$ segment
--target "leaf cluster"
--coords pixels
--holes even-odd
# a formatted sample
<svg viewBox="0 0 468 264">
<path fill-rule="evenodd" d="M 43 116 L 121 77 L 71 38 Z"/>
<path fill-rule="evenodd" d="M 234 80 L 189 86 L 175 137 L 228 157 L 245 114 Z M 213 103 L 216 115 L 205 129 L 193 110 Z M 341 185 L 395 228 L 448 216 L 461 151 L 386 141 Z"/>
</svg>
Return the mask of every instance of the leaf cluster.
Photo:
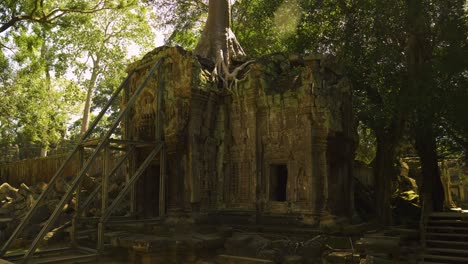
<svg viewBox="0 0 468 264">
<path fill-rule="evenodd" d="M 71 136 L 67 126 L 79 117 L 87 88 L 91 83 L 90 74 L 94 69 L 98 75 L 91 92 L 95 95 L 93 109 L 99 110 L 100 106 L 120 83 L 125 73 L 125 66 L 130 58 L 128 46 L 133 46 L 144 51 L 153 44 L 153 33 L 149 24 L 146 6 L 134 1 L 108 1 L 100 0 L 78 1 L 8 1 L 0 3 L 0 21 L 3 33 L 0 37 L 0 94 L 2 101 L 0 108 L 0 147 L 11 148 L 19 145 L 20 153 L 25 153 L 26 148 L 53 148 Z"/>
</svg>

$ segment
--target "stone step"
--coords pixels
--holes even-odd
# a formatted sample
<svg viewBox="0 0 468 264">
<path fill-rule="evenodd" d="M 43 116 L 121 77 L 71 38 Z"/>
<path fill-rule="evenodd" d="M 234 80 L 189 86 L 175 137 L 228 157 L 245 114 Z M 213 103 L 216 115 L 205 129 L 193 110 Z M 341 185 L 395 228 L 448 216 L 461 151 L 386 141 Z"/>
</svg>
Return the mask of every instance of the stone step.
<svg viewBox="0 0 468 264">
<path fill-rule="evenodd" d="M 0 208 L 0 215 L 7 215 L 11 213 L 9 209 L 5 208 Z"/>
<path fill-rule="evenodd" d="M 451 261 L 450 263 L 454 262 L 455 263 L 461 263 L 465 264 L 468 263 L 468 258 L 462 257 L 445 256 L 429 254 L 423 254 L 422 257 L 425 261 L 427 259 L 439 261 Z"/>
<path fill-rule="evenodd" d="M 5 217 L 1 217 L 0 220 L 0 224 L 5 224 L 9 223 L 14 220 L 13 218 Z"/>
<path fill-rule="evenodd" d="M 464 217 L 468 217 L 468 214 L 461 212 L 434 212 L 429 215 L 430 218 L 447 218 Z"/>
<path fill-rule="evenodd" d="M 435 252 L 444 253 L 455 254 L 466 255 L 467 258 L 468 256 L 468 250 L 464 249 L 460 249 L 442 248 L 426 248 L 425 252 Z"/>
<path fill-rule="evenodd" d="M 468 248 L 468 242 L 453 241 L 437 240 L 426 240 L 426 243 L 433 243 L 446 246 L 452 246 L 456 245 L 461 246 L 467 246 Z"/>
<path fill-rule="evenodd" d="M 217 260 L 219 264 L 274 264 L 274 262 L 270 260 L 261 259 L 255 258 L 245 257 L 229 255 L 217 255 Z"/>
<path fill-rule="evenodd" d="M 292 234 L 302 236 L 300 235 L 307 236 L 315 236 L 323 233 L 316 228 L 306 228 L 294 227 L 286 225 L 257 225 L 253 224 L 239 225 L 234 224 L 229 226 L 231 226 L 235 229 L 243 230 L 251 232 L 271 233 L 278 234 Z"/>
<path fill-rule="evenodd" d="M 445 237 L 464 238 L 468 239 L 468 234 L 462 234 L 446 233 L 437 233 L 429 232 L 431 233 L 426 233 L 426 237 L 432 236 L 443 237 L 441 236 Z"/>
<path fill-rule="evenodd" d="M 468 232 L 468 227 L 463 227 L 445 226 L 427 226 L 426 230 L 427 229 L 434 230 L 446 230 L 451 231 L 464 232 Z"/>
<path fill-rule="evenodd" d="M 453 220 L 434 220 L 430 219 L 428 222 L 428 223 L 429 226 L 434 225 L 442 225 L 440 224 L 447 225 L 468 225 L 468 220 L 455 219 Z"/>
<path fill-rule="evenodd" d="M 80 255 L 76 254 L 78 255 L 69 255 L 59 256 L 49 257 L 41 259 L 33 259 L 27 263 L 36 264 L 41 264 L 58 263 L 62 264 L 67 263 L 85 263 L 93 261 L 96 261 L 98 257 L 98 254 L 86 254 Z"/>
<path fill-rule="evenodd" d="M 445 262 L 440 262 L 426 261 L 417 262 L 420 264 L 448 264 Z"/>
<path fill-rule="evenodd" d="M 86 248 L 82 247 L 76 248 L 68 248 L 46 249 L 45 250 L 36 252 L 28 261 L 28 263 L 33 264 L 59 263 L 61 264 L 70 263 L 87 263 L 91 261 L 96 261 L 98 257 L 96 250 Z M 4 259 L 14 263 L 23 263 L 24 252 L 21 253 L 4 256 Z"/>
</svg>

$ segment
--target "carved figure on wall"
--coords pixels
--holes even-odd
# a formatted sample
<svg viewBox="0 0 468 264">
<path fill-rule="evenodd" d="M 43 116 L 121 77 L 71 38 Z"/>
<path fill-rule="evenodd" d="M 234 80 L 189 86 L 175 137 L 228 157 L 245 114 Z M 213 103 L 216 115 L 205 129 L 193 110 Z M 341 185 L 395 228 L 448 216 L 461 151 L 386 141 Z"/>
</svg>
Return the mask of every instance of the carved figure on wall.
<svg viewBox="0 0 468 264">
<path fill-rule="evenodd" d="M 307 181 L 304 168 L 302 167 L 304 166 L 300 166 L 298 172 L 296 183 L 297 189 L 296 187 L 297 195 L 297 201 L 303 201 L 307 200 L 307 185 L 306 181 Z"/>
<path fill-rule="evenodd" d="M 133 123 L 135 124 L 134 129 L 136 130 L 134 134 L 137 135 L 138 139 L 143 140 L 149 140 L 154 139 L 155 133 L 155 123 L 157 104 L 155 100 L 155 96 L 151 93 L 146 90 L 142 95 L 139 101 L 138 106 L 135 110 L 135 115 L 133 119 Z"/>
</svg>

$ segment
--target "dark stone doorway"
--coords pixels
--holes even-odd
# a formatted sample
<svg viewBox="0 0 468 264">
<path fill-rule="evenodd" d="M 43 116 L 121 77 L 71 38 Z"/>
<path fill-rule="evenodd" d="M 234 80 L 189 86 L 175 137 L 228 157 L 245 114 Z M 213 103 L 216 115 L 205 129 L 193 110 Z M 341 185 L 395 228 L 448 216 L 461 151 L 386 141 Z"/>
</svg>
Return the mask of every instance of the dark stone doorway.
<svg viewBox="0 0 468 264">
<path fill-rule="evenodd" d="M 286 201 L 287 199 L 287 190 L 288 170 L 287 165 L 283 164 L 275 164 L 270 166 L 270 200 L 273 201 Z"/>
<path fill-rule="evenodd" d="M 159 199 L 160 177 L 160 165 L 150 165 L 145 171 L 141 177 L 138 181 L 136 191 L 136 208 L 138 217 L 143 218 L 148 218 L 155 217 L 159 216 Z"/>
</svg>

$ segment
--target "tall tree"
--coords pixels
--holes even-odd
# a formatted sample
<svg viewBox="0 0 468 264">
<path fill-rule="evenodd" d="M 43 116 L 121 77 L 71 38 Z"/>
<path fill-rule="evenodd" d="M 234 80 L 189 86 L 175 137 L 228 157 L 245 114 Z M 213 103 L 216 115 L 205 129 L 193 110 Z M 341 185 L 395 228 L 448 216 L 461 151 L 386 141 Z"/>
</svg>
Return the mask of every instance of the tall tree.
<svg viewBox="0 0 468 264">
<path fill-rule="evenodd" d="M 149 47 L 153 35 L 148 25 L 145 8 L 134 1 L 90 1 L 77 2 L 73 1 L 48 2 L 40 1 L 8 1 L 0 3 L 0 9 L 5 10 L 0 15 L 5 31 L 0 37 L 1 50 L 0 63 L 5 66 L 0 73 L 2 79 L 0 85 L 3 104 L 0 108 L 0 142 L 7 147 L 17 143 L 26 146 L 42 146 L 44 156 L 48 148 L 57 145 L 60 140 L 67 136 L 66 127 L 75 111 L 77 105 L 82 105 L 83 99 L 79 86 L 91 89 L 95 92 L 97 87 L 101 99 L 112 93 L 113 87 L 117 87 L 124 72 L 125 63 L 129 51 L 128 47 Z M 37 12 L 31 18 L 23 14 Z M 96 66 L 95 77 L 91 79 L 94 66 Z M 91 105 L 91 95 L 88 99 L 88 110 Z M 100 63 L 90 64 L 91 58 Z M 101 73 L 106 73 L 105 79 Z M 10 23 L 11 17 L 15 22 Z M 39 19 L 43 15 L 48 17 Z"/>
<path fill-rule="evenodd" d="M 41 149 L 41 156 L 46 156 L 50 145 L 54 145 L 65 136 L 66 126 L 65 122 L 69 115 L 73 113 L 73 107 L 76 102 L 65 99 L 74 92 L 75 87 L 61 77 L 54 77 L 54 75 L 61 76 L 61 62 L 57 59 L 60 52 L 53 44 L 51 28 L 33 24 L 30 28 L 20 28 L 16 31 L 11 33 L 12 41 L 16 49 L 13 58 L 15 67 L 10 83 L 5 89 L 11 91 L 5 99 L 13 104 L 16 110 L 9 118 L 15 129 L 15 143 L 24 146 L 38 145 Z M 32 150 L 22 153 L 34 153 Z"/>
<path fill-rule="evenodd" d="M 407 0 L 406 3 L 408 12 L 409 38 L 407 55 L 408 73 L 415 99 L 414 124 L 414 136 L 418 153 L 420 157 L 423 177 L 423 197 L 429 210 L 442 211 L 444 204 L 444 193 L 440 177 L 440 170 L 438 164 L 440 153 L 437 153 L 437 128 L 442 124 L 447 124 L 442 118 L 452 106 L 458 103 L 452 96 L 456 94 L 462 98 L 467 98 L 468 90 L 462 88 L 464 83 L 466 88 L 467 78 L 462 76 L 466 69 L 467 63 L 457 57 L 467 55 L 466 36 L 467 38 L 466 23 L 463 18 L 465 10 L 463 1 L 444 2 L 419 0 Z M 459 119 L 460 115 L 452 112 L 453 117 L 449 117 L 454 125 L 463 123 L 463 119 Z M 451 201 L 446 201 L 445 206 L 451 206 Z M 447 102 L 447 106 L 442 106 L 441 102 Z M 465 113 L 468 108 L 465 104 Z"/>
<path fill-rule="evenodd" d="M 428 205 L 427 208 L 434 207 L 430 210 L 442 211 L 443 207 L 444 197 L 442 184 L 440 178 L 436 148 L 436 140 L 433 127 L 435 116 L 435 109 L 432 105 L 432 96 L 429 94 L 434 92 L 434 77 L 432 73 L 432 67 L 431 63 L 433 54 L 433 45 L 425 42 L 430 40 L 430 19 L 428 15 L 428 6 L 424 5 L 422 0 L 407 0 L 406 5 L 407 17 L 406 22 L 408 26 L 408 36 L 406 54 L 406 62 L 408 74 L 408 79 L 416 106 L 414 115 L 415 143 L 416 148 L 421 160 L 421 164 L 423 179 L 423 184 L 422 189 L 424 202 Z"/>
<path fill-rule="evenodd" d="M 224 61 L 225 65 L 230 65 L 233 59 L 235 59 L 241 56 L 245 56 L 244 52 L 231 29 L 231 5 L 230 0 L 209 0 L 208 17 L 201 37 L 195 49 L 195 54 L 205 58 L 208 58 L 215 62 Z"/>
<path fill-rule="evenodd" d="M 138 48 L 142 50 L 148 49 L 153 42 L 153 37 L 146 14 L 146 9 L 142 6 L 133 6 L 111 11 L 107 10 L 102 11 L 96 16 L 92 16 L 85 18 L 80 18 L 79 23 L 63 32 L 62 31 L 61 42 L 68 42 L 69 38 L 73 41 L 68 43 L 69 49 L 73 51 L 76 63 L 73 65 L 75 74 L 78 78 L 79 85 L 83 87 L 86 94 L 85 104 L 83 109 L 81 133 L 84 133 L 88 128 L 90 120 L 90 113 L 93 107 L 93 95 L 100 92 L 95 89 L 99 87 L 105 88 L 111 84 L 117 86 L 116 82 L 120 81 L 124 74 L 124 68 L 128 61 L 128 47 Z"/>
</svg>

